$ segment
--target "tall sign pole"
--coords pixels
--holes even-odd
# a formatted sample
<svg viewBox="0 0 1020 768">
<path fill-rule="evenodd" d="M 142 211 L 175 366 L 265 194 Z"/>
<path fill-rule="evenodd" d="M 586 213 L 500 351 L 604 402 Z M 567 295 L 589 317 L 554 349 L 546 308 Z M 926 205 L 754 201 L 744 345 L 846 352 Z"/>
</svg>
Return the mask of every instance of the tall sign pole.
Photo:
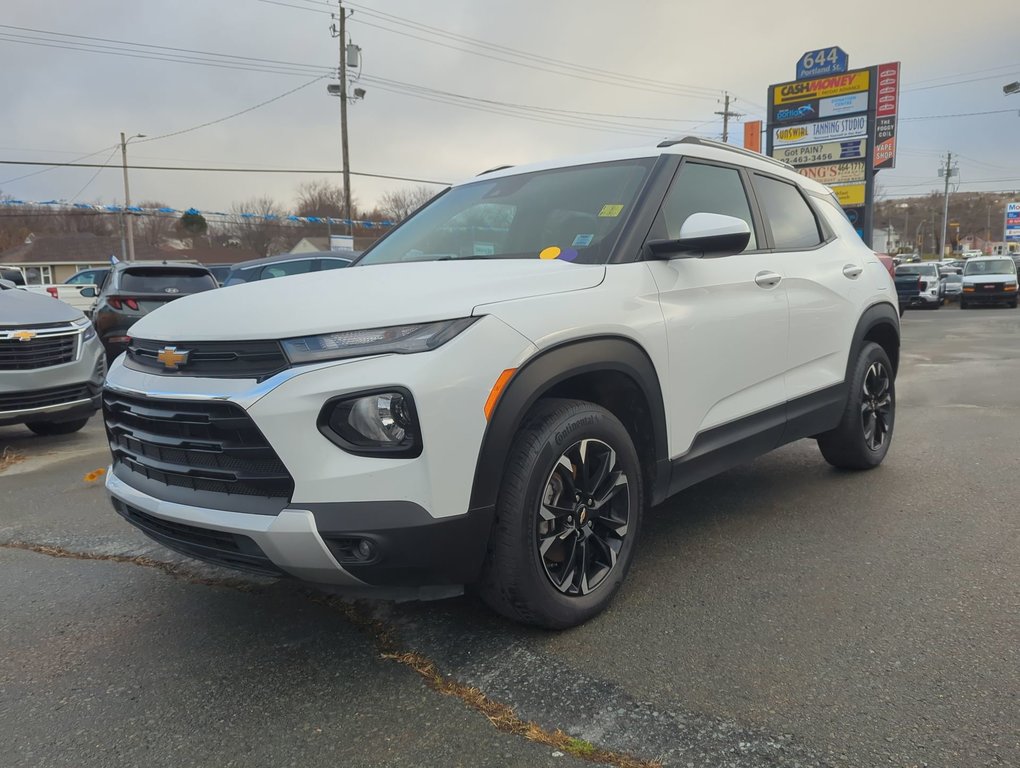
<svg viewBox="0 0 1020 768">
<path fill-rule="evenodd" d="M 120 133 L 122 156 L 122 163 L 125 201 L 124 206 L 125 210 L 122 216 L 125 223 L 127 248 L 126 251 L 126 259 L 133 262 L 135 258 L 134 251 L 133 222 L 131 214 L 127 210 L 131 205 L 129 187 L 127 159 L 126 146 L 127 148 L 127 141 L 123 132 Z"/>
<path fill-rule="evenodd" d="M 338 32 L 340 63 L 339 72 L 341 123 L 341 141 L 344 205 L 344 217 L 348 222 L 350 235 L 353 236 L 353 220 L 351 206 L 351 191 L 349 161 L 348 128 L 347 120 L 348 98 L 347 90 L 346 23 L 346 12 L 342 4 L 342 0 L 338 0 Z"/>
</svg>

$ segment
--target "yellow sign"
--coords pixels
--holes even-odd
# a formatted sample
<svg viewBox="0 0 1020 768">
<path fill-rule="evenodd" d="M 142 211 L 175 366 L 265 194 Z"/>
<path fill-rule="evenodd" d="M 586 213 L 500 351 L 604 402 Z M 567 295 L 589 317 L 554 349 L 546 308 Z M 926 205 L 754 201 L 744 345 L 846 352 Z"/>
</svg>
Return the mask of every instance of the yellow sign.
<svg viewBox="0 0 1020 768">
<path fill-rule="evenodd" d="M 619 204 L 606 204 L 601 209 L 598 215 L 600 217 L 617 217 L 622 211 L 624 206 Z"/>
<path fill-rule="evenodd" d="M 867 91 L 870 84 L 870 73 L 867 69 L 853 72 L 845 73 L 815 79 L 790 82 L 774 86 L 773 103 L 777 105 Z"/>
<path fill-rule="evenodd" d="M 842 207 L 850 207 L 864 205 L 865 201 L 865 184 L 849 184 L 847 185 L 839 185 L 831 187 L 839 202 Z"/>
<path fill-rule="evenodd" d="M 785 142 L 794 142 L 809 137 L 809 130 L 804 126 L 795 126 L 777 130 L 775 135 L 778 140 Z"/>
</svg>

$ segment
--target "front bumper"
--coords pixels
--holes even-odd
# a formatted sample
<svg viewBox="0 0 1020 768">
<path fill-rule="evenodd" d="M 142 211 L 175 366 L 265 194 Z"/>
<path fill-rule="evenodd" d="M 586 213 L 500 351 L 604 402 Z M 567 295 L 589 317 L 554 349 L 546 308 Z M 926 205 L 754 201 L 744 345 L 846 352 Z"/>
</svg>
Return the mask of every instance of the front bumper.
<svg viewBox="0 0 1020 768">
<path fill-rule="evenodd" d="M 1018 295 L 1018 291 L 984 291 L 964 292 L 960 294 L 961 298 L 969 305 L 974 304 L 1008 304 L 1017 300 Z"/>
<path fill-rule="evenodd" d="M 90 417 L 99 409 L 102 389 L 106 372 L 105 359 L 102 348 L 96 339 L 80 343 L 81 348 L 73 361 L 55 366 L 24 370 L 6 370 L 0 373 L 0 426 L 34 422 L 63 422 Z"/>
<path fill-rule="evenodd" d="M 503 369 L 517 366 L 533 352 L 532 344 L 494 317 L 485 317 L 468 332 L 433 351 L 415 355 L 387 355 L 289 369 L 264 381 L 162 376 L 125 367 L 122 358 L 113 363 L 108 383 L 112 398 L 149 398 L 155 403 L 229 403 L 244 411 L 293 479 L 293 492 L 273 500 L 227 493 L 197 483 L 169 486 L 158 469 L 147 476 L 119 461 L 112 466 L 105 483 L 119 513 L 152 538 L 189 556 L 233 567 L 286 575 L 349 592 L 409 598 L 452 595 L 477 577 L 484 559 L 493 513 L 490 508 L 469 510 L 473 474 L 486 425 L 483 408 L 489 390 Z M 316 421 L 324 403 L 337 396 L 396 386 L 404 387 L 415 400 L 424 450 L 416 458 L 381 458 L 349 454 L 320 434 Z M 146 454 L 138 460 L 166 470 L 166 456 Z M 356 550 L 365 541 L 370 554 Z"/>
</svg>

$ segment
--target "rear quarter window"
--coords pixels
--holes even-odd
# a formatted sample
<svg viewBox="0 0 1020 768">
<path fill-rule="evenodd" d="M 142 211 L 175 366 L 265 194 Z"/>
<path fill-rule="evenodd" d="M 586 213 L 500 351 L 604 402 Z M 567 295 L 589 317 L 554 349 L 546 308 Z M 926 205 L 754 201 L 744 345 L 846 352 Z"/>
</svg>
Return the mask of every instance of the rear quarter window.
<svg viewBox="0 0 1020 768">
<path fill-rule="evenodd" d="M 756 192 L 772 231 L 775 249 L 791 250 L 811 248 L 820 244 L 823 240 L 819 226 L 814 214 L 798 187 L 794 184 L 769 177 L 755 174 L 754 183 Z"/>
</svg>

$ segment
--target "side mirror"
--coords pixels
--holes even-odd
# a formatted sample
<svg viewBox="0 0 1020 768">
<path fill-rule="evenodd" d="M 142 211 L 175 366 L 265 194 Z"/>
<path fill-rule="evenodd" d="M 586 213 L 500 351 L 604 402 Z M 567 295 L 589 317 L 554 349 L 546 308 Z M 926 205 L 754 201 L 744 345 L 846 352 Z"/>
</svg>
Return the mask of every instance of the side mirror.
<svg viewBox="0 0 1020 768">
<path fill-rule="evenodd" d="M 92 285 L 81 290 L 79 296 L 86 298 L 96 298 L 97 294 L 96 288 Z"/>
<path fill-rule="evenodd" d="M 693 213 L 684 221 L 677 239 L 667 240 L 653 240 L 646 243 L 646 248 L 652 258 L 658 259 L 716 257 L 735 255 L 745 250 L 750 240 L 750 228 L 744 220 L 727 215 L 707 213 Z"/>
<path fill-rule="evenodd" d="M 4 279 L 0 279 L 0 290 L 9 290 L 17 288 L 16 284 L 11 281 Z"/>
</svg>

